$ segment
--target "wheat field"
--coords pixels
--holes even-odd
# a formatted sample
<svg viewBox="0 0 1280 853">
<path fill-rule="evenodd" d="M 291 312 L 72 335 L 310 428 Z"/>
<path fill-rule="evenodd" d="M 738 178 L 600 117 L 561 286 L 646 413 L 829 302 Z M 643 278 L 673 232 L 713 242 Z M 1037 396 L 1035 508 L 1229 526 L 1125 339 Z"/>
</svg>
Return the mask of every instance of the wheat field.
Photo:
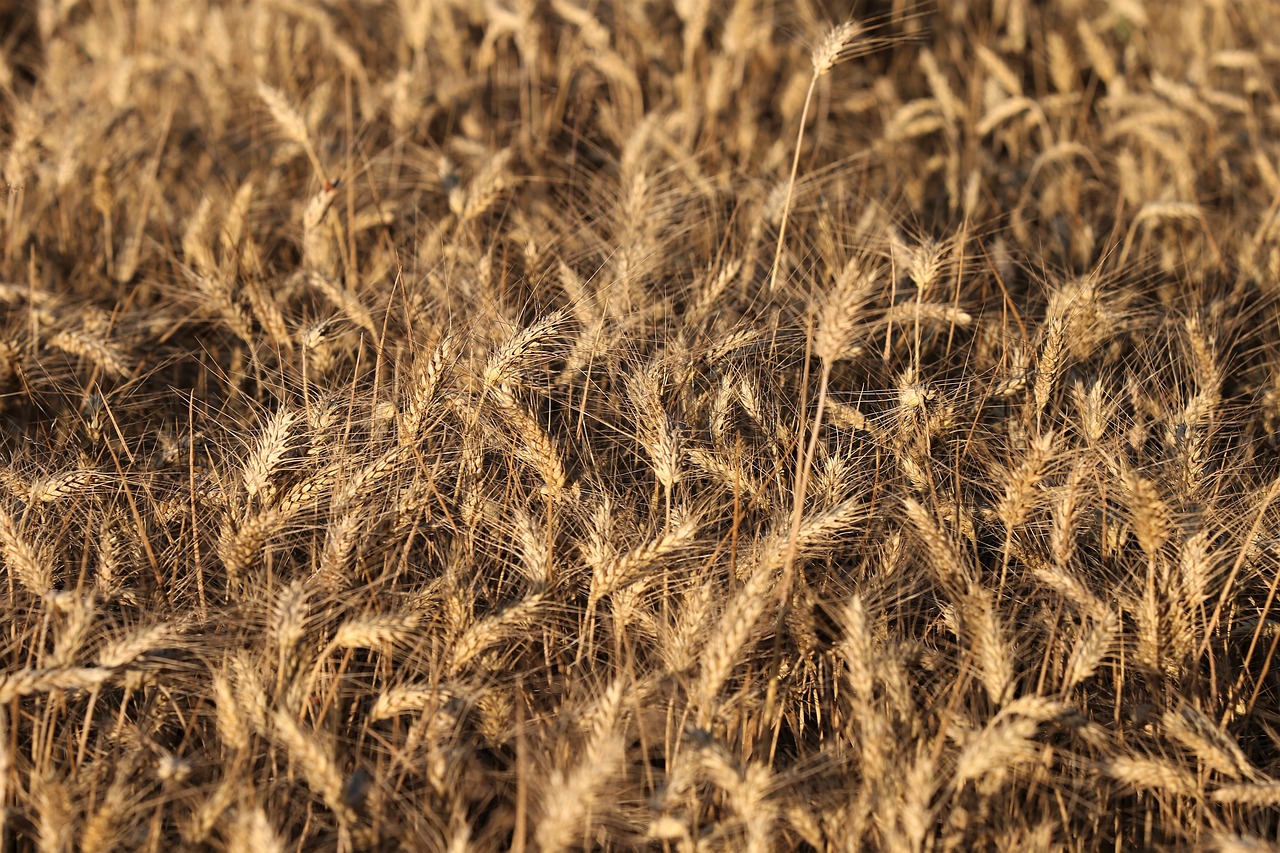
<svg viewBox="0 0 1280 853">
<path fill-rule="evenodd" d="M 1280 850 L 1280 97 L 1280 3 L 1275 0 L 865 0 L 10 0 L 0 3 L 0 436 L 0 845 L 4 850 L 847 851 Z"/>
</svg>

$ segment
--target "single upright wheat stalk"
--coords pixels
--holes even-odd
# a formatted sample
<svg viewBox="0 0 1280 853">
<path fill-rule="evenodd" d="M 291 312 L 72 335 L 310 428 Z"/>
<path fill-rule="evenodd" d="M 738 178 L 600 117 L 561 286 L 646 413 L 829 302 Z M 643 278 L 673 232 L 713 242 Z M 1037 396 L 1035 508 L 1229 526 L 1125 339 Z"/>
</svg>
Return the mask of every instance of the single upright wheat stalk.
<svg viewBox="0 0 1280 853">
<path fill-rule="evenodd" d="M 810 104 L 819 79 L 829 73 L 854 40 L 862 31 L 860 25 L 852 21 L 847 21 L 832 28 L 811 52 L 812 73 L 801 114 L 779 229 L 767 290 L 771 294 L 776 293 L 776 280 L 784 242 Z"/>
</svg>

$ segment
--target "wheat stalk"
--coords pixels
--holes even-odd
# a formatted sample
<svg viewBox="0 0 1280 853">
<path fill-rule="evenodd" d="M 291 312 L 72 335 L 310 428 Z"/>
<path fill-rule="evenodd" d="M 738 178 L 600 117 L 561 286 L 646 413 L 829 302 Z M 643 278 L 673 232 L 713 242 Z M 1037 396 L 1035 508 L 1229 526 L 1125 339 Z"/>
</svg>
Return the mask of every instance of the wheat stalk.
<svg viewBox="0 0 1280 853">
<path fill-rule="evenodd" d="M 862 32 L 861 27 L 853 21 L 848 21 L 831 28 L 814 48 L 811 54 L 812 73 L 800 117 L 799 126 L 779 227 L 779 231 L 769 276 L 767 293 L 776 292 L 776 282 L 799 164 L 801 149 L 811 101 L 819 79 L 829 73 L 842 55 L 846 54 L 851 44 Z"/>
</svg>

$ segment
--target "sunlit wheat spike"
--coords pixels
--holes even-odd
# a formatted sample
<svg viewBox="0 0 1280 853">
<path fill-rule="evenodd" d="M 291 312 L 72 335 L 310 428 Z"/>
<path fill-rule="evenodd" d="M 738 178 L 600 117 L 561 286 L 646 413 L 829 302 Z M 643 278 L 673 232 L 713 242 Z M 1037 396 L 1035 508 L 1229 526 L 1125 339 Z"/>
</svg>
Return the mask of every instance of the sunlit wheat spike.
<svg viewBox="0 0 1280 853">
<path fill-rule="evenodd" d="M 1093 70 L 1109 85 L 1114 85 L 1119 76 L 1119 71 L 1116 65 L 1115 59 L 1110 50 L 1100 37 L 1092 25 L 1082 17 L 1078 22 L 1077 31 L 1081 44 Z"/>
<path fill-rule="evenodd" d="M 266 106 L 273 119 L 287 138 L 301 146 L 310 160 L 317 176 L 326 181 L 325 174 L 311 140 L 311 136 L 304 118 L 293 106 L 282 92 L 263 81 L 258 81 L 256 88 L 257 94 Z"/>
<path fill-rule="evenodd" d="M 1213 801 L 1219 803 L 1231 803 L 1266 808 L 1280 807 L 1280 782 L 1267 780 L 1248 783 L 1225 784 L 1219 787 L 1210 794 Z"/>
<path fill-rule="evenodd" d="M 74 496 L 87 490 L 96 478 L 96 473 L 92 471 L 72 471 L 48 477 L 32 484 L 28 493 L 28 498 L 33 501 L 44 502 L 54 502 Z"/>
<path fill-rule="evenodd" d="M 854 343 L 859 321 L 867 318 L 859 317 L 878 288 L 879 270 L 866 270 L 864 261 L 856 258 L 848 261 L 828 290 L 821 304 L 814 341 L 814 354 L 824 362 L 830 363 L 854 356 L 858 353 Z"/>
<path fill-rule="evenodd" d="M 372 614 L 357 617 L 343 621 L 330 644 L 335 648 L 375 648 L 404 639 L 415 629 L 419 622 L 419 617 L 415 614 Z"/>
<path fill-rule="evenodd" d="M 255 187 L 254 181 L 245 180 L 236 191 L 224 220 L 220 236 L 223 251 L 229 253 L 236 251 L 240 246 L 245 235 Z"/>
<path fill-rule="evenodd" d="M 131 373 L 130 369 L 123 358 L 114 347 L 92 335 L 72 330 L 63 330 L 48 340 L 49 345 L 72 355 L 83 357 L 106 374 L 114 378 L 125 378 Z"/>
<path fill-rule="evenodd" d="M 534 618 L 544 605 L 545 597 L 542 593 L 534 593 L 498 614 L 487 617 L 475 623 L 460 637 L 453 650 L 452 658 L 454 667 L 464 667 L 483 651 L 500 642 L 522 625 Z"/>
<path fill-rule="evenodd" d="M 1159 551 L 1171 535 L 1172 516 L 1165 502 L 1161 497 L 1156 486 L 1151 480 L 1131 472 L 1124 477 L 1123 481 L 1128 495 L 1133 527 L 1140 546 L 1147 555 L 1153 556 Z"/>
<path fill-rule="evenodd" d="M 225 672 L 219 671 L 212 675 L 212 695 L 216 709 L 215 721 L 218 734 L 227 749 L 242 750 L 248 747 L 253 730 L 250 722 L 245 719 L 238 705 L 238 701 L 232 683 Z"/>
<path fill-rule="evenodd" d="M 773 597 L 768 594 L 775 581 L 775 569 L 766 565 L 758 567 L 736 591 L 707 640 L 701 656 L 702 662 L 696 686 L 693 693 L 702 721 L 709 722 L 714 715 L 717 705 L 717 696 L 740 656 L 751 640 L 763 615 L 773 602 Z"/>
<path fill-rule="evenodd" d="M 815 76 L 826 75 L 850 48 L 857 37 L 863 32 L 862 28 L 857 22 L 850 20 L 836 25 L 829 30 L 812 50 L 811 59 Z"/>
<path fill-rule="evenodd" d="M 974 584 L 962 600 L 962 611 L 973 645 L 980 677 L 989 698 L 994 705 L 1002 705 L 1006 700 L 1013 683 L 1014 671 L 1014 658 L 1013 647 L 1006 635 L 994 597 L 989 591 Z"/>
<path fill-rule="evenodd" d="M 8 510 L 0 506 L 0 552 L 10 572 L 29 593 L 41 596 L 53 587 L 53 568 L 48 555 L 29 542 Z"/>
<path fill-rule="evenodd" d="M 403 426 L 404 441 L 411 441 L 416 437 L 425 416 L 433 402 L 436 395 L 447 380 L 450 368 L 457 354 L 458 344 L 453 336 L 442 337 L 427 359 L 417 358 L 413 366 L 412 379 L 405 404 Z"/>
<path fill-rule="evenodd" d="M 170 647 L 178 642 L 187 627 L 179 622 L 162 622 L 146 628 L 134 631 L 103 646 L 97 656 L 98 665 L 107 668 L 125 666 L 148 652 Z"/>
<path fill-rule="evenodd" d="M 494 388 L 516 380 L 520 373 L 547 352 L 552 341 L 561 334 L 561 327 L 567 317 L 567 312 L 562 309 L 546 315 L 531 325 L 515 333 L 488 359 L 483 371 L 483 379 L 487 387 Z"/>
<path fill-rule="evenodd" d="M 378 721 L 388 719 L 402 714 L 420 711 L 424 709 L 438 707 L 458 696 L 455 692 L 445 687 L 423 686 L 407 684 L 387 689 L 380 693 L 370 712 L 371 720 Z"/>
<path fill-rule="evenodd" d="M 1260 775 L 1234 738 L 1222 730 L 1199 710 L 1188 704 L 1179 709 L 1166 711 L 1161 718 L 1166 730 L 1197 756 L 1208 767 L 1229 779 L 1236 780 L 1246 779 L 1259 780 Z"/>
<path fill-rule="evenodd" d="M 289 451 L 292 438 L 291 431 L 299 418 L 298 412 L 282 407 L 273 414 L 262 430 L 259 440 L 244 466 L 243 481 L 246 493 L 252 498 L 268 491 L 272 477 Z"/>
<path fill-rule="evenodd" d="M 1043 339 L 1036 367 L 1036 376 L 1033 388 L 1033 396 L 1037 417 L 1041 416 L 1048 405 L 1051 394 L 1064 365 L 1067 342 L 1066 339 L 1067 325 L 1061 318 L 1052 318 L 1043 329 Z"/>
<path fill-rule="evenodd" d="M 229 844 L 232 849 L 262 853 L 282 853 L 287 849 L 284 840 L 280 837 L 264 809 L 260 806 L 238 808 L 231 826 Z"/>
<path fill-rule="evenodd" d="M 310 611 L 310 598 L 311 592 L 304 581 L 295 581 L 281 588 L 271 603 L 270 624 L 274 644 L 282 661 L 287 659 L 292 654 L 294 647 L 305 635 L 307 621 Z"/>
<path fill-rule="evenodd" d="M 78 850 L 711 850 L 1273 849 L 1280 810 L 1276 676 L 1280 671 L 1280 89 L 1280 0 L 849 1 L 705 0 L 251 0 L 212 2 L 0 1 L 0 790 L 0 849 Z"/>
<path fill-rule="evenodd" d="M 350 823 L 354 818 L 354 813 L 343 797 L 344 779 L 330 745 L 323 741 L 318 733 L 307 728 L 299 722 L 284 708 L 277 708 L 271 716 L 272 731 L 275 737 L 286 750 L 293 765 L 300 771 L 310 787 L 323 798 L 325 804 L 343 823 Z"/>
<path fill-rule="evenodd" d="M 593 574 L 589 599 L 589 609 L 601 598 L 633 581 L 659 561 L 689 544 L 696 534 L 699 526 L 695 518 L 687 517 L 675 528 L 656 539 L 636 547 L 618 557 L 603 561 L 598 571 Z"/>
<path fill-rule="evenodd" d="M 951 538 L 945 533 L 931 513 L 913 498 L 903 500 L 903 508 L 912 526 L 925 545 L 931 561 L 931 569 L 949 590 L 966 590 L 973 581 L 972 571 Z"/>
<path fill-rule="evenodd" d="M 820 554 L 823 549 L 831 546 L 841 538 L 856 531 L 857 525 L 867 517 L 866 505 L 860 497 L 854 497 L 821 511 L 802 516 L 800 524 L 784 532 L 779 528 L 761 539 L 758 555 L 759 565 L 776 570 L 784 567 L 788 552 L 799 559 Z"/>
<path fill-rule="evenodd" d="M 24 669 L 3 674 L 0 678 L 0 701 L 9 702 L 17 698 L 36 694 L 65 691 L 85 691 L 100 687 L 118 674 L 112 667 L 68 667 L 55 669 Z"/>
<path fill-rule="evenodd" d="M 603 796 L 608 780 L 618 772 L 625 755 L 624 735 L 613 729 L 592 744 L 589 761 L 585 758 L 567 769 L 555 769 L 548 775 L 543 793 L 544 798 L 536 832 L 539 849 L 550 851 L 567 850 L 575 842 L 585 821 L 605 805 Z"/>
<path fill-rule="evenodd" d="M 1107 775 L 1135 791 L 1164 791 L 1173 794 L 1191 797 L 1200 787 L 1193 774 L 1169 761 L 1141 756 L 1119 756 L 1107 762 L 1105 769 Z"/>
<path fill-rule="evenodd" d="M 122 822 L 127 816 L 131 791 L 127 783 L 117 779 L 110 784 L 102 797 L 98 806 L 86 819 L 80 840 L 80 849 L 86 853 L 102 853 L 117 848 L 123 836 Z"/>
<path fill-rule="evenodd" d="M 1056 437 L 1051 430 L 1032 440 L 1025 457 L 1017 469 L 1006 473 L 1005 491 L 996 509 L 997 515 L 1010 531 L 1024 522 L 1038 501 L 1036 491 L 1053 453 Z"/>
<path fill-rule="evenodd" d="M 482 170 L 470 183 L 464 192 L 451 193 L 449 199 L 450 207 L 462 223 L 470 222 L 484 215 L 494 206 L 512 182 L 511 163 L 514 152 L 510 149 L 504 149 L 490 158 Z"/>
<path fill-rule="evenodd" d="M 499 387 L 495 395 L 499 409 L 516 439 L 514 450 L 516 456 L 527 463 L 543 480 L 542 492 L 548 499 L 555 500 L 565 494 L 569 483 L 567 470 L 560 445 L 509 391 L 506 387 Z"/>
<path fill-rule="evenodd" d="M 1114 614 L 1106 613 L 1101 618 L 1091 621 L 1083 630 L 1071 651 L 1064 669 L 1062 680 L 1063 693 L 1070 691 L 1094 674 L 1106 655 L 1113 650 L 1119 627 L 1119 623 Z"/>
<path fill-rule="evenodd" d="M 958 757 L 953 782 L 957 787 L 970 780 L 985 779 L 989 784 L 1006 783 L 1010 770 L 1032 759 L 1037 751 L 1032 739 L 1040 727 L 1034 718 L 1015 717 L 998 719 L 970 740 Z"/>
<path fill-rule="evenodd" d="M 844 604 L 840 616 L 847 635 L 838 647 L 847 670 L 848 679 L 858 701 L 869 702 L 874 695 L 877 652 L 868 622 L 866 609 L 861 597 L 856 593 Z"/>
</svg>

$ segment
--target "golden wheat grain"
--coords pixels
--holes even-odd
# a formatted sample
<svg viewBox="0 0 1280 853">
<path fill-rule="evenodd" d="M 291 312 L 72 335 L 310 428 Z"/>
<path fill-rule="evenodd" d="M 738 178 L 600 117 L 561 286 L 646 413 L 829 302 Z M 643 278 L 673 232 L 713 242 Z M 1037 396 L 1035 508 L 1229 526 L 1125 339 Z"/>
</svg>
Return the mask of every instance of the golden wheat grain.
<svg viewBox="0 0 1280 853">
<path fill-rule="evenodd" d="M 177 643 L 187 627 L 182 622 L 164 622 L 133 631 L 103 645 L 97 655 L 98 665 L 105 668 L 123 667 L 133 662 L 144 654 Z"/>
<path fill-rule="evenodd" d="M 531 325 L 516 332 L 493 353 L 484 366 L 482 377 L 486 387 L 495 389 L 517 380 L 521 372 L 536 364 L 535 360 L 545 356 L 555 338 L 562 334 L 562 327 L 567 317 L 567 311 L 559 310 L 546 315 Z"/>
<path fill-rule="evenodd" d="M 1108 776 L 1136 791 L 1159 790 L 1182 796 L 1195 796 L 1201 789 L 1200 784 L 1192 774 L 1168 761 L 1140 756 L 1118 756 L 1107 761 L 1103 769 Z"/>
<path fill-rule="evenodd" d="M 215 720 L 218 734 L 224 744 L 232 751 L 241 751 L 247 748 L 252 730 L 247 722 L 241 715 L 232 683 L 224 672 L 216 671 L 211 676 L 211 690 L 215 706 Z"/>
<path fill-rule="evenodd" d="M 975 580 L 971 569 L 961 557 L 961 553 L 931 514 L 918 502 L 912 498 L 906 498 L 903 502 L 903 509 L 917 534 L 924 542 L 931 560 L 931 567 L 946 588 L 956 590 L 967 590 Z"/>
<path fill-rule="evenodd" d="M 320 795 L 326 807 L 344 824 L 350 824 L 355 818 L 354 813 L 343 797 L 344 778 L 330 745 L 324 742 L 317 732 L 304 728 L 287 709 L 278 708 L 270 716 L 272 734 L 287 751 L 292 765 L 300 771 L 313 791 Z"/>
<path fill-rule="evenodd" d="M 549 500 L 554 501 L 564 495 L 569 484 L 569 479 L 562 452 L 558 443 L 526 409 L 524 405 L 505 387 L 499 387 L 493 395 L 500 412 L 512 430 L 516 440 L 514 451 L 517 456 L 530 465 L 543 481 L 542 492 Z"/>
<path fill-rule="evenodd" d="M 85 691 L 100 687 L 116 675 L 115 670 L 104 667 L 69 667 L 49 670 L 37 669 L 23 669 L 4 673 L 0 680 L 0 701 L 7 702 L 19 697 L 58 691 Z"/>
<path fill-rule="evenodd" d="M 1031 718 L 1017 716 L 1000 719 L 973 736 L 958 757 L 952 784 L 959 787 L 970 781 L 981 780 L 984 785 L 998 785 L 1007 784 L 1010 771 L 1034 759 L 1036 751 L 1031 740 L 1039 728 L 1037 720 Z"/>
<path fill-rule="evenodd" d="M 326 175 L 311 140 L 311 136 L 305 120 L 282 92 L 263 81 L 258 81 L 256 89 L 258 95 L 281 130 L 289 140 L 301 147 L 313 166 L 315 173 L 322 181 L 327 180 Z"/>
<path fill-rule="evenodd" d="M 861 32 L 861 28 L 856 22 L 847 21 L 830 29 L 812 51 L 810 57 L 813 70 L 801 113 L 798 132 L 779 223 L 779 232 L 768 282 L 768 293 L 776 291 L 777 279 L 798 169 L 804 132 L 811 101 L 819 79 L 829 73 L 837 62 Z"/>
<path fill-rule="evenodd" d="M 523 625 L 535 618 L 547 601 L 542 593 L 533 593 L 499 613 L 475 622 L 460 636 L 453 648 L 451 656 L 452 666 L 458 668 L 465 666 L 482 652 L 505 639 Z"/>
<path fill-rule="evenodd" d="M 330 643 L 331 647 L 336 649 L 349 648 L 377 648 L 400 641 L 412 633 L 418 625 L 420 620 L 418 614 L 371 614 L 354 617 L 343 622 L 339 627 Z"/>
<path fill-rule="evenodd" d="M 751 639 L 770 602 L 769 590 L 773 583 L 776 567 L 764 564 L 758 566 L 747 576 L 746 581 L 734 594 L 707 640 L 701 655 L 701 667 L 692 695 L 702 725 L 709 723 L 716 709 L 716 697 L 727 679 L 738 658 Z"/>
<path fill-rule="evenodd" d="M 588 611 L 592 609 L 599 600 L 635 581 L 666 556 L 687 546 L 695 536 L 699 528 L 697 519 L 687 516 L 674 527 L 656 539 L 638 546 L 616 557 L 602 561 L 592 578 L 588 601 Z"/>
<path fill-rule="evenodd" d="M 297 411 L 281 407 L 272 415 L 263 428 L 257 443 L 244 465 L 243 484 L 246 494 L 252 498 L 262 494 L 265 499 L 270 497 L 271 479 L 290 449 L 291 431 L 299 418 Z"/>
<path fill-rule="evenodd" d="M 1280 782 L 1269 780 L 1264 780 L 1247 783 L 1226 784 L 1218 787 L 1210 795 L 1213 801 L 1219 803 L 1228 803 L 1267 808 L 1272 808 L 1280 804 Z"/>
<path fill-rule="evenodd" d="M 70 471 L 48 477 L 36 482 L 32 483 L 27 493 L 27 498 L 32 501 L 47 503 L 65 499 L 85 492 L 98 476 L 95 471 Z"/>
<path fill-rule="evenodd" d="M 54 777 L 49 771 L 33 775 L 31 779 L 31 789 L 28 795 L 30 805 L 35 810 L 36 836 L 41 850 L 53 853 L 66 853 L 73 850 L 73 791 L 70 783 Z"/>
<path fill-rule="evenodd" d="M 1178 709 L 1165 711 L 1162 717 L 1162 723 L 1166 731 L 1194 753 L 1207 767 L 1232 780 L 1250 779 L 1256 780 L 1259 775 L 1234 738 L 1219 728 L 1200 711 L 1188 704 Z"/>
<path fill-rule="evenodd" d="M 602 737 L 594 739 L 582 761 L 568 770 L 556 768 L 547 777 L 542 812 L 538 820 L 535 835 L 540 850 L 557 851 L 568 849 L 577 841 L 584 827 L 589 824 L 595 811 L 606 805 L 603 794 L 610 779 L 617 773 L 625 754 L 625 745 L 622 733 L 612 729 Z"/>
<path fill-rule="evenodd" d="M 0 414 L 6 430 L 0 550 L 10 596 L 0 598 L 9 668 L 0 680 L 0 822 L 9 846 L 388 849 L 733 848 L 1263 849 L 1279 766 L 1269 747 L 1274 450 L 1280 226 L 1272 86 L 1275 3 L 1110 3 L 884 4 L 884 16 L 794 39 L 815 10 L 761 2 L 646 4 L 618 0 L 451 4 L 398 0 L 353 26 L 340 5 L 256 0 L 182 7 L 52 2 L 0 14 L 13 33 L 0 64 L 7 144 L 0 252 Z M 885 54 L 836 76 L 835 64 L 885 47 Z"/>
<path fill-rule="evenodd" d="M 16 521 L 5 508 L 0 507 L 0 550 L 10 571 L 28 592 L 34 595 L 42 595 L 52 588 L 53 580 L 53 569 L 48 556 L 28 541 L 22 534 Z"/>
<path fill-rule="evenodd" d="M 42 665 L 51 668 L 59 668 L 71 665 L 85 642 L 92 628 L 97 609 L 96 603 L 92 597 L 70 592 L 55 596 L 51 595 L 46 597 L 46 601 L 56 606 L 62 613 L 62 621 L 55 636 L 54 646 L 49 656 L 41 661 Z"/>
<path fill-rule="evenodd" d="M 1009 697 L 1014 678 L 1013 647 L 1006 637 L 994 597 L 989 591 L 974 583 L 960 602 L 961 611 L 973 644 L 979 676 L 990 700 L 994 705 L 1002 705 Z"/>
<path fill-rule="evenodd" d="M 273 827 L 271 821 L 263 808 L 256 806 L 243 806 L 237 809 L 231 824 L 227 841 L 228 849 L 242 853 L 254 851 L 258 853 L 283 853 L 286 849 L 285 843 Z"/>
<path fill-rule="evenodd" d="M 375 721 L 385 720 L 412 711 L 421 711 L 425 709 L 436 709 L 458 696 L 455 692 L 445 687 L 421 686 L 406 684 L 381 691 L 370 712 L 371 718 Z"/>
<path fill-rule="evenodd" d="M 1168 540 L 1172 532 L 1172 515 L 1167 505 L 1160 495 L 1157 486 L 1150 480 L 1130 471 L 1122 480 L 1127 494 L 1134 532 L 1141 548 L 1150 558 L 1154 558 Z"/>
<path fill-rule="evenodd" d="M 1067 324 L 1062 318 L 1054 317 L 1045 324 L 1036 369 L 1036 376 L 1033 388 L 1033 398 L 1037 422 L 1042 417 L 1055 384 L 1063 368 L 1064 350 L 1067 344 L 1066 339 Z"/>
<path fill-rule="evenodd" d="M 130 788 L 122 779 L 117 778 L 109 785 L 100 805 L 86 819 L 79 838 L 79 849 L 85 853 L 115 850 L 125 839 L 121 821 L 128 815 Z"/>
<path fill-rule="evenodd" d="M 1065 665 L 1062 680 L 1062 692 L 1068 692 L 1093 675 L 1107 654 L 1113 651 L 1119 629 L 1118 619 L 1112 613 L 1105 613 L 1099 618 L 1095 618 L 1085 627 L 1074 645 Z"/>
<path fill-rule="evenodd" d="M 826 293 L 820 308 L 812 352 L 824 363 L 833 363 L 859 354 L 853 345 L 858 323 L 870 300 L 878 289 L 881 271 L 866 269 L 863 259 L 854 258 L 847 262 Z"/>
<path fill-rule="evenodd" d="M 1005 474 L 1005 490 L 996 508 L 996 513 L 1009 532 L 1023 524 L 1038 502 L 1036 491 L 1055 450 L 1056 436 L 1051 430 L 1032 439 L 1025 456 L 1018 468 Z"/>
<path fill-rule="evenodd" d="M 84 358 L 109 376 L 115 378 L 127 378 L 131 371 L 124 358 L 114 347 L 95 336 L 87 333 L 71 330 L 63 330 L 48 339 L 48 345 L 72 355 Z"/>
</svg>

